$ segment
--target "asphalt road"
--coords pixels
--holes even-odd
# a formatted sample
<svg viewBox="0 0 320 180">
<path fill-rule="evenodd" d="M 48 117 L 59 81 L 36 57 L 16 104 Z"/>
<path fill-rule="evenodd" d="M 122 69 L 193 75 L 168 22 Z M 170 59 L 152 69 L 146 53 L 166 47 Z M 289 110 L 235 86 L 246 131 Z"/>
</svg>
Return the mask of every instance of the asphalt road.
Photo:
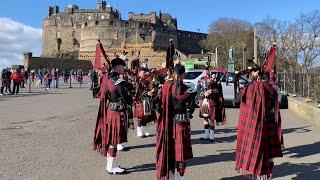
<svg viewBox="0 0 320 180">
<path fill-rule="evenodd" d="M 97 115 L 98 101 L 91 98 L 88 88 L 81 88 L 76 83 L 71 90 L 67 86 L 45 92 L 43 88 L 33 88 L 33 93 L 29 94 L 24 92 L 20 95 L 7 97 L 0 95 L 0 179 L 57 179 L 61 180 L 78 179 L 88 180 L 88 179 L 151 180 L 156 179 L 155 166 L 155 125 L 147 127 L 153 137 L 142 139 L 136 137 L 133 131 L 129 131 L 129 142 L 134 148 L 128 152 L 120 152 L 116 160 L 118 164 L 129 169 L 130 174 L 121 176 L 112 176 L 105 173 L 106 158 L 92 150 L 93 133 Z M 217 128 L 215 143 L 205 143 L 199 140 L 202 132 L 202 121 L 196 117 L 192 121 L 192 144 L 195 157 L 189 161 L 185 179 L 199 179 L 203 180 L 222 179 L 244 179 L 239 173 L 234 170 L 234 154 L 235 150 L 237 117 L 240 110 L 228 107 L 226 111 L 228 124 Z M 277 159 L 273 179 L 318 179 L 320 174 L 320 127 L 313 125 L 298 115 L 288 110 L 282 110 L 283 128 L 285 142 L 284 157 Z"/>
</svg>

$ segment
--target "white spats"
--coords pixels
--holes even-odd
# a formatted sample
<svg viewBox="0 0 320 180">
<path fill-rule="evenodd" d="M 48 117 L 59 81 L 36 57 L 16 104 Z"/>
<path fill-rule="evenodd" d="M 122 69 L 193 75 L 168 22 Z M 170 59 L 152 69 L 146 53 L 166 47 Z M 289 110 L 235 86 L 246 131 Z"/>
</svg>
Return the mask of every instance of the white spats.
<svg viewBox="0 0 320 180">
<path fill-rule="evenodd" d="M 210 130 L 210 140 L 213 141 L 214 139 L 214 130 Z"/>
<path fill-rule="evenodd" d="M 209 129 L 205 129 L 204 131 L 205 131 L 202 137 L 202 139 L 209 139 L 210 137 Z"/>
<path fill-rule="evenodd" d="M 147 137 L 151 135 L 149 134 L 151 133 L 147 132 L 146 126 L 141 126 L 141 129 L 142 135 Z"/>
<path fill-rule="evenodd" d="M 114 163 L 115 158 L 113 157 L 109 157 L 111 156 L 107 155 L 107 162 L 106 171 L 111 174 L 120 174 L 125 172 L 125 170 L 121 168 Z"/>
<path fill-rule="evenodd" d="M 142 137 L 143 136 L 142 131 L 142 127 L 137 127 L 137 135 L 138 137 Z"/>
</svg>

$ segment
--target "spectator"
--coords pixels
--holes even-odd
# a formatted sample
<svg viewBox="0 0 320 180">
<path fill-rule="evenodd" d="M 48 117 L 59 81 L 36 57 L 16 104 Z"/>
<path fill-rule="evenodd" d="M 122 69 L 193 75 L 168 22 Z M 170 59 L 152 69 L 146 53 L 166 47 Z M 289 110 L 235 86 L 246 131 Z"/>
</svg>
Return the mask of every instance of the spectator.
<svg viewBox="0 0 320 180">
<path fill-rule="evenodd" d="M 148 58 L 145 58 L 141 65 L 142 68 L 144 68 L 148 69 Z"/>
<path fill-rule="evenodd" d="M 35 70 L 32 70 L 31 73 L 32 83 L 34 83 L 35 79 Z"/>
<path fill-rule="evenodd" d="M 59 88 L 59 84 L 58 86 L 59 80 L 59 72 L 58 68 L 54 70 L 53 68 L 53 75 L 55 88 Z"/>
<path fill-rule="evenodd" d="M 12 94 L 17 94 L 19 93 L 19 89 L 20 85 L 24 78 L 21 73 L 19 69 L 16 69 L 14 73 L 12 74 L 10 78 L 12 79 L 13 83 L 13 90 Z"/>
<path fill-rule="evenodd" d="M 69 74 L 67 70 L 65 70 L 63 74 L 64 78 L 64 83 L 67 84 L 68 83 L 69 75 Z"/>
<path fill-rule="evenodd" d="M 50 69 L 44 77 L 44 79 L 46 83 L 45 82 L 46 86 L 46 90 L 49 90 L 51 87 L 52 77 L 53 79 L 52 74 Z"/>
<path fill-rule="evenodd" d="M 7 73 L 7 69 L 3 69 L 2 71 L 1 78 L 2 82 L 1 85 L 2 83 L 1 90 L 1 94 L 5 94 L 6 91 L 7 93 L 7 86 L 6 82 L 7 84 L 6 79 Z"/>
<path fill-rule="evenodd" d="M 8 78 L 6 78 L 7 84 L 7 89 L 11 95 L 12 92 L 11 89 L 11 78 L 10 78 L 12 74 L 11 70 L 12 69 L 8 67 L 7 69 L 7 73 L 6 77 Z"/>
</svg>

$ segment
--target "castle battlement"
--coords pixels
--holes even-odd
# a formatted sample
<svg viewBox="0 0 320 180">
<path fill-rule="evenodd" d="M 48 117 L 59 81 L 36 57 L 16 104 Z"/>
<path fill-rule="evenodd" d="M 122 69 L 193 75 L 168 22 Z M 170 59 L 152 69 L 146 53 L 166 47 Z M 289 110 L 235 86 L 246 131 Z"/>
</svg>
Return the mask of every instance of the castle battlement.
<svg viewBox="0 0 320 180">
<path fill-rule="evenodd" d="M 80 9 L 79 6 L 71 4 L 66 7 L 64 11 L 60 11 L 60 7 L 56 5 L 48 7 L 48 16 L 44 19 L 43 26 L 43 43 L 42 56 L 47 57 L 55 57 L 62 54 L 76 56 L 80 59 L 93 60 L 94 56 L 95 46 L 99 38 L 106 48 L 108 54 L 112 57 L 115 53 L 119 54 L 124 50 L 129 52 L 128 57 L 136 57 L 139 53 L 141 58 L 146 57 L 156 60 L 165 56 L 165 52 L 169 39 L 173 39 L 175 46 L 184 53 L 189 54 L 194 54 L 202 52 L 200 42 L 208 36 L 206 34 L 186 31 L 180 31 L 177 27 L 177 19 L 167 13 L 161 13 L 151 12 L 147 14 L 129 12 L 127 20 L 122 19 L 119 10 L 106 3 L 106 0 L 99 0 L 96 9 Z"/>
</svg>

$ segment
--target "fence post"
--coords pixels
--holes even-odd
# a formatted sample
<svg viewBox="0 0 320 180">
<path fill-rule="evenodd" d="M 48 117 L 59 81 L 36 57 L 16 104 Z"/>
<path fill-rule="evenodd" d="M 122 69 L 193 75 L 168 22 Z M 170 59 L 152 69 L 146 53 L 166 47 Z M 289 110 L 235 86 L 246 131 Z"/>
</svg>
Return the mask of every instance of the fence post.
<svg viewBox="0 0 320 180">
<path fill-rule="evenodd" d="M 28 78 L 29 80 L 29 84 L 28 93 L 31 93 L 31 80 L 32 79 Z"/>
<path fill-rule="evenodd" d="M 69 76 L 70 82 L 69 80 L 70 85 L 69 83 L 69 88 L 72 88 L 72 77 L 71 72 Z"/>
</svg>

